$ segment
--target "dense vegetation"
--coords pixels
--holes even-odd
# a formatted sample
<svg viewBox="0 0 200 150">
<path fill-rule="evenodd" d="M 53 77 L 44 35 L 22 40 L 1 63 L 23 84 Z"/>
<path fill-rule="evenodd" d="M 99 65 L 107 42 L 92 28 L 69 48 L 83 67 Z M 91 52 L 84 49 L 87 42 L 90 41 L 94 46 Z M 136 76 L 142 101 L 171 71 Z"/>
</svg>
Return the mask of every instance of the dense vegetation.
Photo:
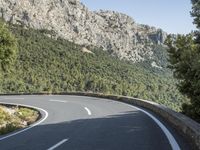
<svg viewBox="0 0 200 150">
<path fill-rule="evenodd" d="M 200 1 L 198 0 L 192 0 L 193 7 L 191 13 L 194 18 L 194 22 L 196 25 L 198 30 L 193 33 L 186 35 L 179 35 L 176 40 L 169 36 L 166 42 L 169 48 L 170 63 L 171 63 L 170 67 L 173 69 L 175 78 L 179 79 L 179 83 L 178 85 L 180 92 L 186 95 L 190 100 L 190 104 L 184 104 L 183 107 L 183 112 L 199 122 L 200 122 L 200 13 L 199 15 L 200 9 Z"/>
<path fill-rule="evenodd" d="M 14 130 L 22 128 L 33 123 L 38 119 L 39 115 L 40 114 L 36 111 L 31 109 L 20 107 L 21 108 L 15 107 L 7 107 L 0 105 L 0 135 L 8 133 L 14 131 Z"/>
<path fill-rule="evenodd" d="M 71 42 L 59 38 L 55 40 L 53 31 L 42 30 L 26 29 L 19 26 L 10 25 L 10 29 L 17 39 L 19 52 L 14 66 L 8 71 L 0 72 L 0 93 L 22 93 L 47 92 L 51 93 L 53 92 L 88 91 L 111 94 L 125 95 L 147 99 L 166 105 L 174 109 L 179 110 L 180 106 L 185 100 L 183 96 L 178 92 L 175 85 L 175 81 L 171 76 L 162 74 L 162 75 L 155 73 L 151 70 L 144 69 L 141 65 L 129 63 L 130 62 L 123 61 L 111 56 L 106 52 L 100 49 L 93 47 L 88 48 L 95 54 L 81 52 L 82 47 Z"/>
</svg>

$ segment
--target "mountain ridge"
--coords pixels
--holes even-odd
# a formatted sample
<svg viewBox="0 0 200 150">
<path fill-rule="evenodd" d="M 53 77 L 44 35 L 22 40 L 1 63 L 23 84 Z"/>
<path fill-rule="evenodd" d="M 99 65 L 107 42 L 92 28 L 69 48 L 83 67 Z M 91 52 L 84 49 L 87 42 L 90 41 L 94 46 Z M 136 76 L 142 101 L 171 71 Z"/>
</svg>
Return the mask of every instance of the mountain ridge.
<svg viewBox="0 0 200 150">
<path fill-rule="evenodd" d="M 134 63 L 139 62 L 143 62 L 147 60 L 152 64 L 158 68 L 162 68 L 163 66 L 159 61 L 155 62 L 156 56 L 153 49 L 154 45 L 162 45 L 167 35 L 168 34 L 160 29 L 146 25 L 141 25 L 137 23 L 129 16 L 122 13 L 111 11 L 91 11 L 83 4 L 78 0 L 25 0 L 21 1 L 13 0 L 0 0 L 0 15 L 4 20 L 13 24 L 20 24 L 24 26 L 28 26 L 37 29 L 44 29 L 51 30 L 55 31 L 57 37 L 63 38 L 81 45 L 94 45 L 108 51 L 111 55 L 116 55 L 118 58 L 128 60 Z"/>
</svg>

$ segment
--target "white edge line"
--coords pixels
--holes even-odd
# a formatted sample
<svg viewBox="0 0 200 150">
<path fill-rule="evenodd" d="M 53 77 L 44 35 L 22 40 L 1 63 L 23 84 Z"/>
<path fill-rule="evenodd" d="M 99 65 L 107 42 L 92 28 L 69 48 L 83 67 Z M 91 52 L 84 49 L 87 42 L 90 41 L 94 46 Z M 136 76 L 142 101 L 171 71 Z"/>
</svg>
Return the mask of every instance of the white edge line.
<svg viewBox="0 0 200 150">
<path fill-rule="evenodd" d="M 19 131 L 17 131 L 13 133 L 9 134 L 6 136 L 0 138 L 0 142 L 1 141 L 8 138 L 16 135 L 26 131 L 40 124 L 47 119 L 48 115 L 48 112 L 45 110 L 41 108 L 33 106 L 21 104 L 15 103 L 10 103 L 0 102 L 0 104 L 4 104 L 17 105 L 27 107 L 33 108 L 37 110 L 43 111 L 45 113 L 45 117 L 37 122 L 33 124 L 26 128 Z"/>
<path fill-rule="evenodd" d="M 88 115 L 91 115 L 92 114 L 90 110 L 86 107 L 83 108 L 87 111 Z"/>
<path fill-rule="evenodd" d="M 67 103 L 67 101 L 61 100 L 55 100 L 52 99 L 48 101 L 54 102 L 58 102 Z"/>
<path fill-rule="evenodd" d="M 59 142 L 53 146 L 47 149 L 48 150 L 53 150 L 61 145 L 67 141 L 69 140 L 67 139 L 63 139 L 63 140 Z"/>
<path fill-rule="evenodd" d="M 172 149 L 175 150 L 181 150 L 180 147 L 173 136 L 170 132 L 158 119 L 148 112 L 142 109 L 132 105 L 125 103 L 121 102 L 125 105 L 127 105 L 144 113 L 150 117 L 154 122 L 155 120 L 155 123 L 159 126 L 166 136 L 170 144 Z"/>
</svg>

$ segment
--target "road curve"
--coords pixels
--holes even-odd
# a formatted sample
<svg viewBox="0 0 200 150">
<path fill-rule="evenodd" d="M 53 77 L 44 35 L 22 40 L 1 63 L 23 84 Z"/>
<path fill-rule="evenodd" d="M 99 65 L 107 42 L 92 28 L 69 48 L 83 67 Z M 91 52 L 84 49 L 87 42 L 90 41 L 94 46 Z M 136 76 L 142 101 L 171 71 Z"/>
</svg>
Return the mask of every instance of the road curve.
<svg viewBox="0 0 200 150">
<path fill-rule="evenodd" d="M 158 150 L 172 150 L 178 150 L 179 148 L 184 150 L 191 149 L 187 141 L 171 128 L 170 128 L 168 124 L 154 114 L 146 110 L 123 103 L 110 100 L 97 98 L 76 96 L 32 96 L 21 96 L 0 96 L 0 103 L 9 103 L 33 106 L 41 110 L 43 118 L 34 125 L 22 130 L 4 136 L 0 136 L 0 150 L 52 150 L 56 149 L 61 150 Z"/>
</svg>

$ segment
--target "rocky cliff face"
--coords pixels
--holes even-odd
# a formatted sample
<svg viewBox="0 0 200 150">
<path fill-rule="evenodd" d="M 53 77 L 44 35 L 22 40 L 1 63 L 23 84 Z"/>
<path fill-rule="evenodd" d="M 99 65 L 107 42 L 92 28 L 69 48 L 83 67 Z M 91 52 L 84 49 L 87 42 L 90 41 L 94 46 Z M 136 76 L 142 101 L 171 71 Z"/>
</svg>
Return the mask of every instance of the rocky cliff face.
<svg viewBox="0 0 200 150">
<path fill-rule="evenodd" d="M 146 58 L 153 59 L 154 55 L 152 48 L 154 44 L 162 44 L 166 37 L 166 33 L 159 29 L 145 25 L 141 25 L 136 23 L 132 18 L 126 15 L 117 12 L 109 11 L 104 11 L 94 12 L 90 11 L 78 0 L 0 0 L 0 17 L 2 17 L 7 21 L 16 24 L 21 24 L 29 26 L 38 29 L 45 29 L 54 30 L 57 34 L 59 36 L 79 44 L 88 45 L 93 45 L 101 47 L 105 50 L 108 50 L 111 54 L 116 55 L 120 58 L 130 60 L 136 62 L 144 61 Z"/>
</svg>

